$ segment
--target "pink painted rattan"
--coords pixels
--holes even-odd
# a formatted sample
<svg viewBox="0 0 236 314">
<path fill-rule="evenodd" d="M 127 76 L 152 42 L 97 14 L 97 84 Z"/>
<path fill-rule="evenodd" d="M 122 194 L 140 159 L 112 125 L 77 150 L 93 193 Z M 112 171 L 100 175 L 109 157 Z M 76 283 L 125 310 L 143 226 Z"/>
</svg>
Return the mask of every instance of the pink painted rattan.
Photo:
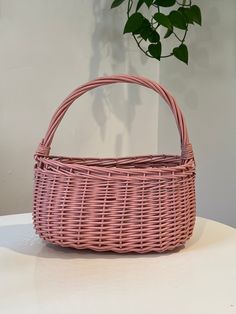
<svg viewBox="0 0 236 314">
<path fill-rule="evenodd" d="M 39 146 L 35 156 L 36 161 L 35 169 L 34 204 L 33 218 L 36 231 L 46 241 L 63 246 L 73 247 L 79 249 L 90 249 L 98 251 L 133 252 L 143 253 L 152 251 L 159 252 L 171 250 L 184 244 L 192 235 L 195 219 L 195 165 L 193 153 L 183 116 L 173 97 L 161 86 L 155 82 L 145 78 L 133 76 L 120 75 L 100 78 L 79 87 L 70 94 L 59 107 L 53 116 L 46 134 Z M 79 97 L 91 89 L 104 85 L 118 82 L 139 84 L 155 91 L 161 95 L 172 111 L 176 121 L 180 135 L 181 143 L 181 156 L 170 155 L 144 156 L 120 158 L 73 158 L 48 155 L 55 131 L 70 105 Z"/>
</svg>

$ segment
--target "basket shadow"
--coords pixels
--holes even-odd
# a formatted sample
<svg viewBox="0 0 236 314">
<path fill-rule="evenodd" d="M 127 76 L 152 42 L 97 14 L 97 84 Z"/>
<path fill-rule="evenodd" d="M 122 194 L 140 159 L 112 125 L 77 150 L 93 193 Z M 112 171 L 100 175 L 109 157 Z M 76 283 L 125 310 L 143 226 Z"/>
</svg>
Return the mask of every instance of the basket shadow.
<svg viewBox="0 0 236 314">
<path fill-rule="evenodd" d="M 174 254 L 179 252 L 184 246 L 179 247 L 174 250 L 161 253 L 151 252 L 143 254 L 135 253 L 123 253 L 121 254 L 109 251 L 110 252 L 97 252 L 87 249 L 82 250 L 78 250 L 73 248 L 61 247 L 47 242 L 41 239 L 36 235 L 32 224 L 23 224 L 18 225 L 14 225 L 0 226 L 0 247 L 4 247 L 21 254 L 26 255 L 33 256 L 37 256 L 41 258 L 47 258 L 51 259 L 55 258 L 64 259 L 102 259 L 141 258 L 145 257 L 149 258 L 165 256 Z"/>
<path fill-rule="evenodd" d="M 222 224 L 216 221 L 214 221 L 203 218 L 200 219 L 198 218 L 195 226 L 193 235 L 192 236 L 189 241 L 186 242 L 185 249 L 186 251 L 190 251 L 194 250 L 195 251 L 204 249 L 223 242 L 229 239 L 232 235 L 232 229 L 234 228 L 225 228 L 225 225 Z M 221 225 L 221 227 L 217 227 L 217 225 Z"/>
<path fill-rule="evenodd" d="M 191 237 L 186 243 L 185 248 L 189 248 L 198 244 L 204 233 L 207 223 L 207 221 L 206 220 L 198 219 L 197 220 L 195 224 L 193 233 Z"/>
<path fill-rule="evenodd" d="M 183 249 L 189 250 L 208 247 L 215 244 L 223 241 L 228 237 L 227 233 L 222 233 L 217 236 L 215 236 L 203 241 L 204 234 L 207 228 L 207 220 L 203 219 L 199 219 L 196 224 L 193 236 L 187 241 L 186 245 L 180 246 L 174 250 L 161 253 L 152 252 L 143 254 L 135 253 L 123 253 L 121 254 L 113 252 L 97 252 L 90 250 L 79 250 L 72 248 L 63 247 L 45 242 L 36 235 L 32 224 L 24 224 L 0 226 L 0 247 L 4 247 L 11 250 L 24 255 L 35 256 L 42 258 L 51 259 L 55 258 L 64 259 L 112 259 L 135 258 L 154 258 L 176 254 Z"/>
<path fill-rule="evenodd" d="M 44 247 L 41 252 L 41 253 L 45 258 L 45 254 L 48 258 L 48 254 L 56 255 L 50 257 L 58 257 L 67 258 L 66 255 L 71 255 L 76 254 L 78 259 L 112 259 L 133 258 L 154 257 L 158 257 L 170 255 L 177 253 L 182 249 L 185 247 L 183 246 L 179 247 L 171 251 L 163 252 L 164 253 L 150 252 L 142 254 L 134 252 L 122 253 L 118 253 L 110 251 L 98 252 L 88 249 L 76 250 L 78 249 L 68 248 L 62 247 L 48 243 L 44 246 Z"/>
</svg>

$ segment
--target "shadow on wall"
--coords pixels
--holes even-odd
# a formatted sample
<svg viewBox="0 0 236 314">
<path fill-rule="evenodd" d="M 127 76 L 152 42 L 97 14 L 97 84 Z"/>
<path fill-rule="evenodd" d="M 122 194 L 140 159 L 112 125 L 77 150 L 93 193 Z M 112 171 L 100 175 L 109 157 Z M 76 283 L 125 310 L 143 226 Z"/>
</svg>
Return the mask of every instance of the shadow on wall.
<svg viewBox="0 0 236 314">
<path fill-rule="evenodd" d="M 227 42 L 236 35 L 235 28 L 231 24 L 232 20 L 226 24 L 223 15 L 225 3 L 220 5 L 221 1 L 211 1 L 207 2 L 202 0 L 198 2 L 202 9 L 203 21 L 202 27 L 196 26 L 190 29 L 187 39 L 187 43 L 189 48 L 189 65 L 186 66 L 172 58 L 163 61 L 161 65 L 161 74 L 160 79 L 166 84 L 171 86 L 172 90 L 182 95 L 184 100 L 183 105 L 186 104 L 190 110 L 197 110 L 199 106 L 206 104 L 199 102 L 200 91 L 198 87 L 194 82 L 199 79 L 202 82 L 213 81 L 216 77 L 220 78 L 224 75 L 227 75 L 228 68 L 224 62 L 224 54 Z M 236 74 L 236 58 L 233 58 L 233 64 L 234 74 Z M 236 12 L 236 1 L 231 0 L 230 2 L 234 7 L 234 12 Z M 236 53 L 236 41 L 231 41 L 234 45 L 234 56 Z M 173 44 L 170 40 L 169 45 L 171 50 Z M 236 24 L 236 16 L 234 13 L 234 24 Z M 222 38 L 223 33 L 227 38 Z"/>
<path fill-rule="evenodd" d="M 169 89 L 180 105 L 186 118 L 191 142 L 194 148 L 197 165 L 197 194 L 198 214 L 210 218 L 235 226 L 236 221 L 235 210 L 235 179 L 236 171 L 231 166 L 235 161 L 236 156 L 235 143 L 236 128 L 235 123 L 235 105 L 233 101 L 235 95 L 236 49 L 236 32 L 234 27 L 236 19 L 236 1 L 231 0 L 226 3 L 218 0 L 205 1 L 199 0 L 198 3 L 202 10 L 203 20 L 203 26 L 191 28 L 187 38 L 187 42 L 189 49 L 189 66 L 185 65 L 172 58 L 161 63 L 161 83 Z M 175 133 L 173 129 L 167 131 L 164 136 L 161 130 L 166 129 L 165 124 L 168 117 L 165 107 L 160 107 L 159 116 L 160 129 L 158 142 L 160 151 L 177 149 L 173 138 Z M 170 40 L 169 44 L 170 50 L 173 44 Z"/>
<path fill-rule="evenodd" d="M 135 66 L 132 62 L 132 50 L 130 50 L 130 41 L 122 35 L 123 24 L 122 20 L 125 15 L 122 9 L 110 10 L 111 1 L 93 1 L 93 11 L 95 22 L 94 32 L 91 37 L 92 56 L 90 62 L 89 79 L 93 79 L 99 76 L 111 75 L 124 73 L 129 74 L 138 75 Z M 111 114 L 123 124 L 128 133 L 132 129 L 132 124 L 135 118 L 136 108 L 141 102 L 139 88 L 128 85 L 128 88 L 123 84 L 114 88 L 104 87 L 92 91 L 93 98 L 92 111 L 97 124 L 99 126 L 102 139 L 104 140 L 105 136 L 109 130 L 107 130 L 107 120 Z M 116 156 L 120 156 L 122 152 L 124 134 L 121 132 L 116 135 L 114 152 Z M 140 62 L 145 63 L 145 58 Z"/>
<path fill-rule="evenodd" d="M 220 40 L 218 40 L 217 35 L 214 29 L 217 24 L 220 20 L 218 9 L 210 2 L 202 5 L 203 23 L 202 27 L 197 26 L 190 28 L 187 39 L 187 43 L 189 50 L 189 65 L 185 66 L 174 58 L 163 60 L 161 67 L 161 75 L 160 79 L 175 92 L 182 95 L 184 100 L 183 105 L 187 104 L 190 110 L 196 110 L 199 106 L 199 96 L 198 98 L 199 91 L 197 86 L 193 85 L 193 81 L 198 77 L 210 78 L 223 73 L 223 64 L 218 63 L 218 66 L 212 65 L 210 58 L 212 54 L 212 47 L 219 51 L 220 49 Z M 173 44 L 170 39 L 168 45 L 171 51 Z M 207 16 L 203 13 L 211 11 L 211 14 Z M 204 20 L 207 20 L 207 27 L 205 24 Z"/>
<path fill-rule="evenodd" d="M 236 1 L 233 1 L 234 9 L 233 11 L 235 12 L 234 25 L 235 26 L 233 26 L 231 31 L 233 32 L 233 37 L 236 38 Z M 235 78 L 236 76 L 236 58 L 232 59 L 234 60 L 233 69 Z M 235 57 L 236 55 L 236 40 L 234 40 L 233 43 L 234 47 L 233 45 L 233 51 Z"/>
</svg>

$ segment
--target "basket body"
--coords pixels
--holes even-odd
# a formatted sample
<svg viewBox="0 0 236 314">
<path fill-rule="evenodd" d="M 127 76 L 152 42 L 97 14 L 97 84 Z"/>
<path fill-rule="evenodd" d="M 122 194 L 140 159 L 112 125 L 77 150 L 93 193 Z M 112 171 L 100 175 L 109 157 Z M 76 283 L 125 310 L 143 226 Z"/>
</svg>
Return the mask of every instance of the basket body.
<svg viewBox="0 0 236 314">
<path fill-rule="evenodd" d="M 171 250 L 184 244 L 192 235 L 195 219 L 195 165 L 191 145 L 187 141 L 183 143 L 181 156 L 165 155 L 128 157 L 124 158 L 72 158 L 53 156 L 49 156 L 49 146 L 43 141 L 35 156 L 36 161 L 35 168 L 34 201 L 33 219 L 36 231 L 44 240 L 58 245 L 80 249 L 91 249 L 97 251 L 112 251 L 121 253 L 130 252 L 144 253 L 153 251 L 160 252 Z M 53 134 L 49 129 L 47 135 Z"/>
</svg>

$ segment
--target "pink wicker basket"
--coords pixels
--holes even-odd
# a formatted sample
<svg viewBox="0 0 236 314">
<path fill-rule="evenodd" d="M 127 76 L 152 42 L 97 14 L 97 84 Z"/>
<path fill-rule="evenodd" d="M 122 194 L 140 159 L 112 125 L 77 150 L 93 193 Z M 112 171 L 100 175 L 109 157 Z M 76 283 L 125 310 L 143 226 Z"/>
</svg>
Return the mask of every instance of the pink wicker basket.
<svg viewBox="0 0 236 314">
<path fill-rule="evenodd" d="M 186 125 L 180 109 L 171 95 L 161 86 L 155 82 L 145 78 L 133 76 L 119 75 L 99 78 L 79 87 L 70 94 L 59 107 L 53 116 L 46 134 L 40 144 L 36 153 L 33 220 L 36 231 L 44 240 L 61 246 L 79 249 L 91 249 L 96 251 L 133 252 L 143 253 L 152 251 L 159 252 L 171 250 L 184 244 L 192 234 L 195 221 L 195 165 L 192 147 L 189 141 Z M 74 158 L 49 155 L 52 140 L 59 124 L 71 104 L 79 97 L 90 90 L 103 85 L 122 82 L 139 84 L 153 90 L 161 95 L 172 111 L 177 124 L 181 140 L 181 156 L 169 155 L 145 156 L 118 158 Z"/>
</svg>

